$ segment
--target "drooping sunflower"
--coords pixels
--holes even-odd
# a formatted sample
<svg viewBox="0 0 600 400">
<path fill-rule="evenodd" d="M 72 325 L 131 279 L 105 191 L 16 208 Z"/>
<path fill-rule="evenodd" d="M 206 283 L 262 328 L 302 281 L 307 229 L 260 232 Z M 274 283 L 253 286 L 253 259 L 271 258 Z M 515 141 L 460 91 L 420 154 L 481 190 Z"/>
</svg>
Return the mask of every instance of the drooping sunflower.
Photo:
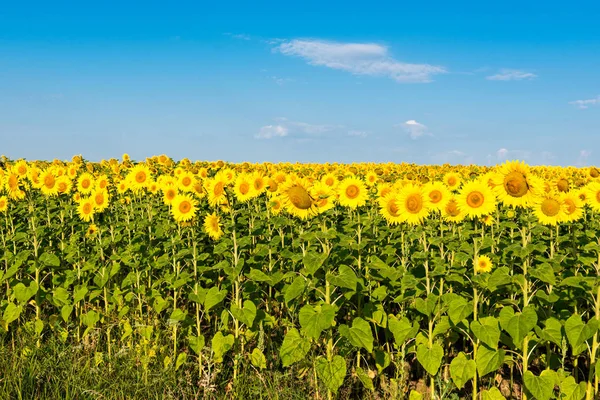
<svg viewBox="0 0 600 400">
<path fill-rule="evenodd" d="M 446 205 L 446 206 L 442 212 L 442 217 L 443 215 L 444 220 L 451 222 L 459 222 L 463 221 L 466 216 L 466 214 L 459 209 L 458 204 L 455 196 L 452 196 Z"/>
<path fill-rule="evenodd" d="M 499 200 L 506 205 L 516 207 L 525 207 L 531 205 L 536 195 L 540 194 L 543 190 L 543 182 L 531 172 L 530 168 L 524 162 L 514 161 L 511 162 L 507 161 L 498 168 L 496 176 L 493 178 L 495 186 L 494 190 Z"/>
<path fill-rule="evenodd" d="M 87 198 L 83 198 L 78 201 L 77 211 L 80 217 L 83 221 L 88 222 L 92 221 L 95 209 L 94 208 L 94 202 L 92 198 L 88 197 Z"/>
<path fill-rule="evenodd" d="M 423 186 L 424 193 L 425 192 L 429 198 L 430 206 L 431 209 L 442 211 L 450 199 L 451 194 L 447 187 L 441 182 L 430 182 Z"/>
<path fill-rule="evenodd" d="M 204 224 L 203 224 L 205 232 L 209 235 L 212 239 L 217 240 L 224 234 L 220 226 L 220 218 L 214 213 L 210 214 L 207 214 L 204 219 Z"/>
<path fill-rule="evenodd" d="M 492 262 L 489 256 L 485 255 L 478 255 L 474 266 L 475 273 L 486 273 L 491 271 L 493 266 Z"/>
<path fill-rule="evenodd" d="M 208 179 L 205 181 L 206 189 L 208 196 L 208 200 L 210 205 L 214 207 L 224 202 L 226 198 L 226 194 L 225 189 L 226 181 L 223 177 L 219 177 L 217 175 L 212 179 Z"/>
<path fill-rule="evenodd" d="M 82 194 L 85 195 L 90 194 L 94 187 L 94 179 L 92 175 L 88 172 L 85 172 L 81 174 L 77 180 L 77 191 Z"/>
<path fill-rule="evenodd" d="M 185 222 L 190 220 L 194 218 L 197 210 L 196 205 L 196 200 L 189 194 L 178 194 L 174 199 L 172 203 L 171 212 L 174 218 L 178 222 Z"/>
<path fill-rule="evenodd" d="M 420 186 L 413 184 L 407 184 L 398 192 L 397 204 L 400 216 L 402 222 L 406 222 L 411 225 L 415 225 L 422 224 L 424 219 L 430 214 L 429 198 L 428 197 Z"/>
<path fill-rule="evenodd" d="M 365 205 L 368 198 L 368 189 L 363 181 L 355 177 L 348 177 L 338 184 L 337 190 L 339 198 L 339 204 L 352 209 Z"/>
<path fill-rule="evenodd" d="M 379 199 L 380 214 L 384 217 L 388 224 L 393 225 L 401 223 L 402 221 L 398 204 L 398 200 L 396 192 L 388 192 L 384 197 Z"/>
<path fill-rule="evenodd" d="M 493 191 L 485 183 L 475 179 L 464 184 L 456 198 L 459 209 L 468 217 L 479 217 L 490 214 L 496 210 L 496 197 Z"/>
<path fill-rule="evenodd" d="M 560 198 L 563 204 L 566 205 L 565 211 L 566 215 L 563 222 L 573 222 L 578 220 L 582 218 L 584 213 L 584 203 L 579 197 L 577 193 L 578 192 L 571 191 L 560 194 Z"/>
<path fill-rule="evenodd" d="M 337 199 L 335 190 L 320 181 L 316 181 L 310 189 L 310 193 L 313 199 L 313 202 L 317 209 L 320 214 L 335 207 L 335 203 Z"/>
<path fill-rule="evenodd" d="M 6 212 L 8 208 L 8 200 L 6 196 L 0 196 L 0 212 Z"/>
<path fill-rule="evenodd" d="M 540 195 L 534 199 L 533 208 L 533 213 L 541 224 L 548 225 L 555 225 L 565 219 L 567 215 L 567 205 L 563 203 L 560 197 L 555 192 L 551 192 Z"/>
<path fill-rule="evenodd" d="M 109 205 L 109 196 L 110 198 L 109 192 L 105 189 L 98 189 L 93 192 L 92 191 L 91 198 L 93 199 L 95 210 L 100 213 L 101 212 L 105 210 Z"/>
<path fill-rule="evenodd" d="M 309 191 L 310 187 L 309 183 L 305 179 L 297 178 L 293 180 L 290 180 L 281 185 L 279 191 L 280 195 L 284 202 L 284 206 L 287 212 L 302 219 L 306 219 L 310 216 L 316 215 L 316 211 L 314 208 L 313 198 L 311 196 Z"/>
</svg>

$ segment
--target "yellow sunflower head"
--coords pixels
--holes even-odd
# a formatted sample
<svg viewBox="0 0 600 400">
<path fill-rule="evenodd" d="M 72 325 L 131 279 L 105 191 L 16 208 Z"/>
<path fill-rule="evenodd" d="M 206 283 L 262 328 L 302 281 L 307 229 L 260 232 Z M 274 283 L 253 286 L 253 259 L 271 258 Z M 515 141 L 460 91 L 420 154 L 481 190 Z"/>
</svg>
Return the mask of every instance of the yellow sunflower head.
<svg viewBox="0 0 600 400">
<path fill-rule="evenodd" d="M 364 182 L 356 177 L 348 177 L 338 184 L 337 191 L 340 205 L 354 209 L 365 205 L 368 198 L 368 191 Z"/>
<path fill-rule="evenodd" d="M 474 269 L 476 273 L 487 273 L 491 271 L 493 266 L 493 265 L 489 256 L 485 255 L 478 255 L 478 256 L 475 261 L 475 264 Z"/>
</svg>

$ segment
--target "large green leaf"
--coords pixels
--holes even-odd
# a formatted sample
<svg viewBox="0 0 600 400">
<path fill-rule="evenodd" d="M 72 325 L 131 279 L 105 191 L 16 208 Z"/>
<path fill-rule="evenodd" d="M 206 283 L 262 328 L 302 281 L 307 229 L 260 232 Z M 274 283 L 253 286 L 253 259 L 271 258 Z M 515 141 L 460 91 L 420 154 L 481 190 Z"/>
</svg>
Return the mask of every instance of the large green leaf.
<svg viewBox="0 0 600 400">
<path fill-rule="evenodd" d="M 37 293 L 38 289 L 38 285 L 35 281 L 31 281 L 29 286 L 25 286 L 22 282 L 15 285 L 13 290 L 14 296 L 18 301 L 19 303 L 24 304 Z"/>
<path fill-rule="evenodd" d="M 60 265 L 60 260 L 55 254 L 51 253 L 43 253 L 39 258 L 40 264 L 41 262 L 44 266 L 53 267 L 59 267 Z"/>
<path fill-rule="evenodd" d="M 406 317 L 398 318 L 390 313 L 388 316 L 388 327 L 390 331 L 393 335 L 395 340 L 396 345 L 400 347 L 408 340 L 414 338 L 418 331 L 419 327 L 416 322 L 412 324 Z"/>
<path fill-rule="evenodd" d="M 307 252 L 303 259 L 303 263 L 309 275 L 314 275 L 322 266 L 328 255 L 324 253 L 318 253 L 312 250 Z"/>
<path fill-rule="evenodd" d="M 211 341 L 211 347 L 213 351 L 213 357 L 215 362 L 219 363 L 223 362 L 223 357 L 233 346 L 235 342 L 234 336 L 230 334 L 225 337 L 219 330 L 213 337 Z"/>
<path fill-rule="evenodd" d="M 442 346 L 435 342 L 431 347 L 426 344 L 421 344 L 417 347 L 417 351 L 416 353 L 418 361 L 429 374 L 435 376 L 437 373 L 441 364 L 444 353 Z"/>
<path fill-rule="evenodd" d="M 581 400 L 586 394 L 586 382 L 581 382 L 577 383 L 572 375 L 564 379 L 559 385 L 560 389 L 560 400 Z"/>
<path fill-rule="evenodd" d="M 463 297 L 458 297 L 451 301 L 449 305 L 448 311 L 448 315 L 453 324 L 457 324 L 467 317 L 472 314 L 473 310 L 473 304 L 469 302 Z"/>
<path fill-rule="evenodd" d="M 357 376 L 367 390 L 374 391 L 374 387 L 373 382 L 372 380 L 364 369 L 360 367 L 356 367 L 356 372 Z"/>
<path fill-rule="evenodd" d="M 227 295 L 227 290 L 223 289 L 224 290 L 220 290 L 215 286 L 210 288 L 206 294 L 204 301 L 204 307 L 206 312 L 210 311 L 213 308 L 224 300 Z"/>
<path fill-rule="evenodd" d="M 564 328 L 568 341 L 572 348 L 574 356 L 580 353 L 586 348 L 585 343 L 588 340 L 598 331 L 598 320 L 593 318 L 585 324 L 582 320 L 580 314 L 573 314 L 565 323 Z"/>
<path fill-rule="evenodd" d="M 231 312 L 234 317 L 249 327 L 252 327 L 254 321 L 257 314 L 257 309 L 255 304 L 250 300 L 246 300 L 243 304 L 243 308 L 240 309 L 236 304 L 232 303 L 231 306 Z"/>
<path fill-rule="evenodd" d="M 314 307 L 310 305 L 306 305 L 299 311 L 299 321 L 302 328 L 302 332 L 307 336 L 315 339 L 319 338 L 322 331 L 331 327 L 335 317 L 336 311 L 334 306 L 327 304 L 322 304 Z"/>
<path fill-rule="evenodd" d="M 506 400 L 506 399 L 501 393 L 499 389 L 495 387 L 490 388 L 492 389 L 487 390 L 483 390 L 481 393 L 481 400 Z"/>
<path fill-rule="evenodd" d="M 523 375 L 523 380 L 525 389 L 531 396 L 537 400 L 548 400 L 552 398 L 555 384 L 557 380 L 556 374 L 557 373 L 551 370 L 545 370 L 538 376 L 534 375 L 531 371 L 526 371 Z"/>
<path fill-rule="evenodd" d="M 362 318 L 358 317 L 353 320 L 352 325 L 350 328 L 346 325 L 340 325 L 339 330 L 340 334 L 348 339 L 350 343 L 357 347 L 361 348 L 365 348 L 368 352 L 372 352 L 373 348 L 373 343 L 374 339 L 371 328 L 370 324 Z"/>
<path fill-rule="evenodd" d="M 346 373 L 346 362 L 344 358 L 338 355 L 335 355 L 330 362 L 324 357 L 318 357 L 315 363 L 315 367 L 318 376 L 329 390 L 335 393 L 343 383 Z"/>
<path fill-rule="evenodd" d="M 204 336 L 200 335 L 201 336 L 188 336 L 188 340 L 190 348 L 194 351 L 195 354 L 199 355 L 204 347 L 205 343 L 205 339 Z"/>
<path fill-rule="evenodd" d="M 349 289 L 356 292 L 358 281 L 358 279 L 353 269 L 345 265 L 340 265 L 337 275 L 327 274 L 326 278 L 332 285 L 343 288 Z"/>
<path fill-rule="evenodd" d="M 474 378 L 476 370 L 476 364 L 474 360 L 468 359 L 464 353 L 460 352 L 457 357 L 453 359 L 450 365 L 450 371 L 451 377 L 458 389 L 462 389 L 464 387 L 465 383 Z"/>
<path fill-rule="evenodd" d="M 482 377 L 486 375 L 499 369 L 504 362 L 505 352 L 504 350 L 492 349 L 482 344 L 478 346 L 477 351 L 475 362 L 476 362 L 477 370 L 480 376 Z"/>
<path fill-rule="evenodd" d="M 516 346 L 520 348 L 525 337 L 536 325 L 538 320 L 536 311 L 530 306 L 528 306 L 523 308 L 522 312 L 514 314 L 507 323 L 505 329 L 512 338 Z"/>
<path fill-rule="evenodd" d="M 14 321 L 18 319 L 23 309 L 21 305 L 15 305 L 15 304 L 11 302 L 7 306 L 4 311 L 2 319 L 3 319 L 6 324 L 9 324 Z"/>
<path fill-rule="evenodd" d="M 284 338 L 282 345 L 279 350 L 279 354 L 281 358 L 283 367 L 286 367 L 303 359 L 307 354 L 310 349 L 311 345 L 309 340 L 301 336 L 297 329 L 293 328 L 288 331 L 288 332 Z"/>
<path fill-rule="evenodd" d="M 306 287 L 306 282 L 304 278 L 298 275 L 293 281 L 286 289 L 284 295 L 284 299 L 286 303 L 290 303 L 290 302 L 298 297 L 305 291 Z"/>
<path fill-rule="evenodd" d="M 266 358 L 264 354 L 260 349 L 256 348 L 252 351 L 250 359 L 252 364 L 252 365 L 260 369 L 266 369 Z"/>
<path fill-rule="evenodd" d="M 500 337 L 500 333 L 499 324 L 498 320 L 494 317 L 483 317 L 476 321 L 472 321 L 470 325 L 471 329 L 476 337 L 482 342 L 492 348 L 496 348 Z"/>
</svg>

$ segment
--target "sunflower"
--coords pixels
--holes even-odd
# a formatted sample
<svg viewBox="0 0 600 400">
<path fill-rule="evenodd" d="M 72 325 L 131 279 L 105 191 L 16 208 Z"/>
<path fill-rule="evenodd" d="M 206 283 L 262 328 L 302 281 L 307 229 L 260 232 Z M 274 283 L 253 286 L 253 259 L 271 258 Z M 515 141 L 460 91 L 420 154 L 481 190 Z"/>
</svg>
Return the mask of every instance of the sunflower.
<svg viewBox="0 0 600 400">
<path fill-rule="evenodd" d="M 89 225 L 86 234 L 86 236 L 91 237 L 89 236 L 94 236 L 98 231 L 99 230 L 96 224 L 93 223 Z"/>
<path fill-rule="evenodd" d="M 385 182 L 387 183 L 383 183 L 379 182 L 377 186 L 377 196 L 381 199 L 385 197 L 388 194 L 395 190 L 392 184 Z"/>
<path fill-rule="evenodd" d="M 373 171 L 369 171 L 366 175 L 365 177 L 365 181 L 367 185 L 367 186 L 371 187 L 376 185 L 379 178 L 377 174 Z"/>
<path fill-rule="evenodd" d="M 58 178 L 57 179 L 56 186 L 57 184 L 57 190 L 59 194 L 68 194 L 72 190 L 73 184 L 72 180 L 71 179 L 68 175 L 65 175 Z"/>
<path fill-rule="evenodd" d="M 560 197 L 552 191 L 539 196 L 534 199 L 533 210 L 534 215 L 535 215 L 540 223 L 546 225 L 555 225 L 559 222 L 561 222 L 566 218 L 568 206 L 562 202 Z"/>
<path fill-rule="evenodd" d="M 267 182 L 267 180 L 260 173 L 256 172 L 251 176 L 253 191 L 253 197 L 259 196 L 261 194 L 266 190 Z"/>
<path fill-rule="evenodd" d="M 32 187 L 38 189 L 42 190 L 41 189 L 43 185 L 43 181 L 40 178 L 42 171 L 41 169 L 35 166 L 32 166 L 28 171 L 27 177 L 29 178 Z M 53 170 L 47 169 L 51 171 Z"/>
<path fill-rule="evenodd" d="M 459 188 L 462 181 L 462 180 L 459 174 L 455 172 L 449 172 L 444 175 L 443 180 L 444 184 L 451 190 L 455 190 Z"/>
<path fill-rule="evenodd" d="M 563 177 L 559 177 L 555 182 L 555 187 L 558 192 L 568 192 L 570 189 L 570 184 L 567 178 Z"/>
<path fill-rule="evenodd" d="M 24 160 L 18 160 L 12 169 L 14 173 L 18 175 L 20 178 L 24 178 L 27 176 L 28 172 L 28 168 L 29 168 L 26 161 Z"/>
<path fill-rule="evenodd" d="M 489 214 L 480 218 L 480 221 L 483 225 L 488 226 L 489 226 L 493 225 L 494 221 L 493 215 Z"/>
<path fill-rule="evenodd" d="M 587 185 L 585 190 L 585 194 L 587 198 L 587 203 L 592 209 L 596 211 L 600 211 L 600 182 L 594 181 Z"/>
<path fill-rule="evenodd" d="M 224 178 L 215 176 L 215 179 L 208 179 L 205 181 L 209 204 L 214 207 L 219 204 L 223 202 L 226 198 L 226 194 L 225 189 L 226 182 Z"/>
<path fill-rule="evenodd" d="M 6 212 L 8 208 L 8 200 L 6 196 L 0 196 L 0 212 Z"/>
<path fill-rule="evenodd" d="M 478 255 L 476 260 L 475 263 L 474 269 L 476 274 L 479 273 L 486 273 L 491 271 L 493 266 L 493 265 L 489 256 L 483 255 Z"/>
<path fill-rule="evenodd" d="M 459 209 L 468 217 L 480 217 L 492 213 L 496 208 L 496 197 L 493 191 L 484 183 L 478 180 L 467 182 L 462 188 L 456 198 Z"/>
<path fill-rule="evenodd" d="M 401 216 L 399 211 L 397 194 L 394 192 L 388 192 L 384 197 L 379 199 L 380 213 L 390 225 L 399 224 L 402 220 Z"/>
<path fill-rule="evenodd" d="M 570 191 L 565 193 L 561 193 L 560 196 L 561 201 L 566 207 L 565 211 L 566 215 L 564 219 L 565 222 L 571 222 L 576 221 L 582 218 L 584 213 L 584 203 L 574 191 Z"/>
<path fill-rule="evenodd" d="M 5 181 L 5 186 L 8 193 L 11 198 L 13 197 L 13 193 L 20 191 L 20 185 L 21 181 L 20 176 L 16 174 L 11 172 L 6 176 Z"/>
<path fill-rule="evenodd" d="M 88 172 L 85 172 L 81 174 L 77 180 L 77 191 L 84 195 L 87 194 L 91 193 L 94 187 L 94 179 L 92 175 Z"/>
<path fill-rule="evenodd" d="M 307 181 L 299 178 L 296 179 L 289 181 L 280 186 L 280 194 L 284 202 L 284 206 L 287 212 L 300 218 L 305 219 L 312 215 L 316 214 L 314 208 L 313 200 L 310 194 L 309 189 L 310 187 Z"/>
<path fill-rule="evenodd" d="M 525 163 L 516 161 L 510 162 L 507 161 L 499 167 L 494 182 L 495 186 L 494 189 L 499 200 L 506 205 L 516 207 L 525 207 L 532 204 L 536 195 L 543 191 L 543 182 L 533 174 Z"/>
<path fill-rule="evenodd" d="M 321 182 L 323 183 L 331 188 L 335 189 L 339 182 L 338 181 L 336 176 L 332 173 L 327 173 L 321 178 Z"/>
<path fill-rule="evenodd" d="M 212 213 L 205 216 L 203 225 L 205 231 L 212 239 L 217 240 L 224 234 L 220 226 L 220 218 L 216 214 Z"/>
<path fill-rule="evenodd" d="M 283 208 L 283 201 L 281 197 L 279 196 L 273 196 L 269 201 L 269 208 L 272 214 L 276 215 L 280 214 Z"/>
<path fill-rule="evenodd" d="M 163 200 L 164 204 L 169 205 L 171 205 L 178 194 L 178 189 L 174 186 L 167 186 L 162 188 L 163 196 Z"/>
<path fill-rule="evenodd" d="M 315 200 L 313 202 L 320 214 L 335 207 L 336 197 L 335 190 L 320 181 L 316 181 L 309 190 L 312 198 Z"/>
<path fill-rule="evenodd" d="M 352 209 L 365 205 L 368 198 L 368 191 L 364 182 L 357 178 L 353 177 L 348 177 L 341 182 L 337 188 L 340 205 L 348 207 Z"/>
<path fill-rule="evenodd" d="M 83 198 L 78 202 L 77 211 L 80 217 L 84 221 L 89 222 L 93 220 L 94 210 L 94 200 L 88 197 L 87 198 Z"/>
<path fill-rule="evenodd" d="M 428 216 L 430 212 L 429 199 L 423 190 L 423 188 L 414 184 L 406 184 L 398 194 L 397 203 L 396 203 L 399 209 L 400 218 L 402 222 L 406 222 L 411 225 L 422 224 L 423 220 Z"/>
<path fill-rule="evenodd" d="M 444 220 L 451 222 L 459 222 L 463 221 L 466 215 L 464 212 L 462 212 L 458 206 L 458 203 L 455 196 L 452 196 L 446 205 L 446 206 L 442 212 L 442 217 L 443 215 Z"/>
<path fill-rule="evenodd" d="M 174 218 L 178 222 L 184 222 L 189 221 L 194 218 L 197 210 L 196 205 L 196 200 L 189 194 L 179 194 L 174 198 L 172 203 L 171 212 Z"/>
<path fill-rule="evenodd" d="M 194 190 L 194 186 L 196 183 L 196 178 L 193 173 L 192 173 L 188 171 L 185 171 L 178 175 L 178 176 L 177 180 L 179 189 L 183 192 L 190 192 Z"/>
<path fill-rule="evenodd" d="M 431 182 L 424 185 L 423 189 L 429 198 L 430 205 L 431 209 L 442 211 L 450 199 L 451 194 L 447 187 L 443 183 L 439 182 Z"/>
<path fill-rule="evenodd" d="M 108 190 L 109 183 L 109 179 L 107 175 L 103 174 L 96 178 L 96 184 L 95 182 L 96 189 L 106 189 Z"/>
<path fill-rule="evenodd" d="M 152 179 L 151 172 L 148 166 L 145 164 L 140 163 L 135 165 L 128 173 L 126 179 L 129 183 L 131 188 L 134 192 L 138 192 L 147 187 L 148 183 Z"/>
<path fill-rule="evenodd" d="M 58 190 L 57 179 L 53 172 L 49 169 L 45 169 L 40 175 L 40 182 L 42 183 L 41 190 L 44 195 L 48 197 L 58 195 Z"/>
<path fill-rule="evenodd" d="M 97 189 L 91 194 L 91 198 L 93 199 L 95 209 L 97 212 L 101 212 L 105 210 L 109 205 L 109 194 L 107 190 L 105 189 Z"/>
<path fill-rule="evenodd" d="M 234 193 L 237 200 L 243 203 L 248 201 L 255 196 L 255 191 L 253 183 L 253 177 L 246 173 L 242 173 L 237 176 L 233 189 L 234 189 Z"/>
</svg>

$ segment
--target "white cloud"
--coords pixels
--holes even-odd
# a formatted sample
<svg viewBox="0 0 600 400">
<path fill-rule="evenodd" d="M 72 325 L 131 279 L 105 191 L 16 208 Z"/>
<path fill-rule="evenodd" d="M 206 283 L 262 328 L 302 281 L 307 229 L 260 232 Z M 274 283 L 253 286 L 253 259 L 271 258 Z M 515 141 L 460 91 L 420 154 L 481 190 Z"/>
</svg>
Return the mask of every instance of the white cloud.
<svg viewBox="0 0 600 400">
<path fill-rule="evenodd" d="M 355 130 L 352 130 L 348 131 L 348 136 L 357 137 L 363 137 L 363 138 L 368 136 L 369 132 L 365 131 Z"/>
<path fill-rule="evenodd" d="M 508 151 L 508 149 L 504 148 L 500 148 L 496 153 L 498 160 L 503 160 L 507 159 Z"/>
<path fill-rule="evenodd" d="M 304 122 L 296 121 L 292 121 L 284 117 L 279 117 L 274 119 L 291 130 L 301 131 L 306 134 L 313 135 L 317 135 L 331 131 L 343 127 L 340 125 L 316 124 L 312 124 Z"/>
<path fill-rule="evenodd" d="M 284 137 L 288 135 L 288 130 L 285 126 L 279 125 L 268 125 L 260 128 L 259 133 L 255 134 L 255 138 L 260 139 L 270 139 L 276 137 Z"/>
<path fill-rule="evenodd" d="M 587 165 L 588 160 L 590 156 L 592 153 L 592 151 L 588 150 L 581 150 L 577 161 L 577 165 L 579 166 L 583 166 Z"/>
<path fill-rule="evenodd" d="M 424 135 L 434 136 L 428 131 L 427 126 L 418 122 L 415 120 L 409 120 L 403 123 L 395 125 L 395 127 L 402 127 L 406 131 L 407 131 L 412 139 L 415 140 Z"/>
<path fill-rule="evenodd" d="M 581 109 L 586 109 L 592 106 L 596 105 L 600 105 L 600 95 L 598 95 L 596 99 L 578 100 L 569 102 L 569 104 L 575 105 L 576 106 Z"/>
<path fill-rule="evenodd" d="M 275 76 L 271 76 L 270 79 L 272 79 L 277 85 L 282 86 L 287 83 L 292 82 L 295 80 L 291 78 L 284 78 Z"/>
<path fill-rule="evenodd" d="M 356 75 L 383 76 L 391 78 L 398 82 L 407 83 L 418 83 L 431 82 L 433 75 L 447 72 L 444 67 L 425 64 L 411 64 L 398 61 L 391 57 L 386 46 L 372 43 L 344 43 L 315 40 L 302 40 L 296 39 L 279 44 L 273 49 L 285 55 L 303 57 L 310 65 L 324 66 L 334 69 L 343 70 Z"/>
<path fill-rule="evenodd" d="M 501 148 L 496 151 L 496 156 L 498 161 L 501 162 L 509 159 L 512 160 L 522 160 L 527 161 L 532 158 L 532 152 L 524 150 L 510 150 L 505 148 Z"/>
<path fill-rule="evenodd" d="M 532 79 L 537 78 L 537 75 L 535 74 L 519 70 L 507 69 L 501 69 L 499 73 L 495 74 L 496 75 L 487 76 L 486 79 L 491 80 L 506 81 L 517 80 Z"/>
</svg>

